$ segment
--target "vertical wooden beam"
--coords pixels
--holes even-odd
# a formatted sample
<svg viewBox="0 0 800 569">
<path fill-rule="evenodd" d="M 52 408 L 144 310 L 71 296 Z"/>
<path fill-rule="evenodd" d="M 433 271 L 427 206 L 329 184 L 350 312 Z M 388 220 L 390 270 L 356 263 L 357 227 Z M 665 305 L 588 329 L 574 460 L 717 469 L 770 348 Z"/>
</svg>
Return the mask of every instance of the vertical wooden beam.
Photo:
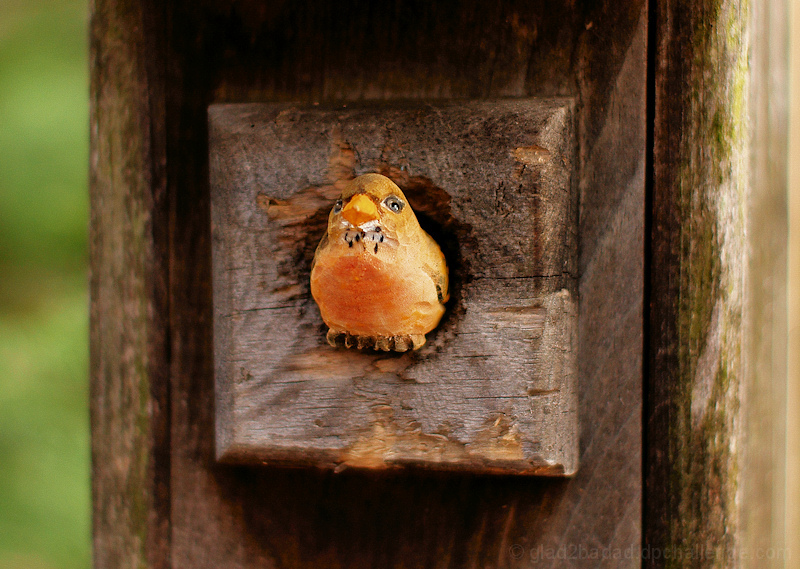
<svg viewBox="0 0 800 569">
<path fill-rule="evenodd" d="M 770 488 L 781 494 L 780 449 L 784 411 L 779 394 L 785 377 L 781 356 L 785 333 L 780 332 L 785 293 L 779 283 L 785 277 L 780 260 L 786 236 L 785 213 L 778 207 L 785 189 L 781 167 L 785 154 L 782 127 L 785 83 L 782 78 L 783 56 L 769 47 L 781 25 L 782 3 L 761 1 L 703 0 L 680 2 L 655 2 L 653 14 L 653 149 L 648 378 L 646 398 L 645 543 L 656 554 L 646 561 L 646 566 L 749 567 L 760 546 L 780 547 L 779 531 L 769 523 L 782 515 Z"/>
<path fill-rule="evenodd" d="M 504 0 L 500 3 L 348 0 L 336 3 L 205 0 L 96 0 L 93 25 L 92 354 L 96 566 L 101 567 L 401 567 L 554 567 L 564 565 L 558 554 L 634 557 L 640 541 L 642 231 L 645 149 L 644 87 L 647 9 L 643 0 L 552 3 L 545 0 Z M 378 476 L 346 471 L 340 474 L 220 465 L 214 461 L 209 208 L 206 112 L 209 103 L 229 101 L 330 101 L 554 96 L 578 96 L 581 163 L 581 348 L 579 353 L 582 467 L 574 478 L 562 481 L 484 476 L 444 476 L 421 472 Z M 598 560 L 585 556 L 574 565 L 594 568 Z"/>
<path fill-rule="evenodd" d="M 564 564 L 557 556 L 584 554 L 577 566 L 596 567 L 594 556 L 638 556 L 641 519 L 641 338 L 645 124 L 646 14 L 644 2 L 575 4 L 505 0 L 499 4 L 348 0 L 331 5 L 308 1 L 279 4 L 209 0 L 203 3 L 178 1 L 168 3 L 171 72 L 169 77 L 168 138 L 170 201 L 172 210 L 171 329 L 173 566 L 177 567 L 367 567 L 556 567 Z M 574 95 L 579 97 L 582 172 L 580 365 L 581 466 L 575 478 L 563 481 L 465 475 L 448 477 L 422 472 L 380 475 L 347 471 L 335 475 L 309 470 L 234 467 L 214 463 L 214 395 L 212 354 L 206 108 L 212 102 L 273 101 L 338 101 Z"/>
<path fill-rule="evenodd" d="M 94 529 L 94 562 L 96 568 L 168 567 L 169 561 L 169 459 L 168 396 L 166 275 L 168 266 L 164 256 L 165 219 L 163 161 L 163 102 L 154 38 L 155 7 L 135 0 L 97 0 L 92 7 L 91 38 L 91 164 L 90 187 L 91 213 L 90 251 L 91 269 L 91 323 L 90 354 Z"/>
</svg>

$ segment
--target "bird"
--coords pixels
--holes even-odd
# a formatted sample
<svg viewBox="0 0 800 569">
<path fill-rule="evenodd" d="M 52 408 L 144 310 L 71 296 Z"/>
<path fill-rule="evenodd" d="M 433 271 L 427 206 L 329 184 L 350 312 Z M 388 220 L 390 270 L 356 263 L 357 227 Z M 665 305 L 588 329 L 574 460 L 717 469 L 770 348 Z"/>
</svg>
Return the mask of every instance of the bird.
<svg viewBox="0 0 800 569">
<path fill-rule="evenodd" d="M 330 346 L 403 352 L 421 348 L 426 342 L 426 334 L 435 328 L 444 314 L 449 295 L 449 280 L 447 263 L 439 245 L 421 226 L 401 189 L 390 179 L 380 174 L 372 173 L 359 176 L 347 182 L 330 212 L 326 231 L 319 243 L 312 262 L 310 276 L 310 289 L 323 321 L 329 328 L 326 337 Z"/>
</svg>

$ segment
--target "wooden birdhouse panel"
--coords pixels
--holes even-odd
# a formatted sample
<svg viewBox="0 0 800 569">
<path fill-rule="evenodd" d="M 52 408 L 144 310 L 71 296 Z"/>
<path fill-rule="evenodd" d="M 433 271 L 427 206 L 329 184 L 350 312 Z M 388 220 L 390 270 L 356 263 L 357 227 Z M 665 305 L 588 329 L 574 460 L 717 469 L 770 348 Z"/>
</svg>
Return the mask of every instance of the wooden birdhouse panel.
<svg viewBox="0 0 800 569">
<path fill-rule="evenodd" d="M 216 418 L 217 457 L 223 461 L 376 468 L 405 466 L 565 476 L 576 472 L 578 457 L 577 382 L 577 217 L 576 148 L 574 106 L 570 99 L 521 99 L 423 104 L 343 106 L 332 108 L 283 104 L 214 105 L 208 110 L 213 237 L 214 338 L 217 399 Z M 440 244 L 450 268 L 451 298 L 444 317 L 421 350 L 399 354 L 330 347 L 325 340 L 326 328 L 309 291 L 309 272 L 315 249 L 325 231 L 329 212 L 345 181 L 370 171 L 387 175 L 403 190 L 422 225 Z"/>
</svg>

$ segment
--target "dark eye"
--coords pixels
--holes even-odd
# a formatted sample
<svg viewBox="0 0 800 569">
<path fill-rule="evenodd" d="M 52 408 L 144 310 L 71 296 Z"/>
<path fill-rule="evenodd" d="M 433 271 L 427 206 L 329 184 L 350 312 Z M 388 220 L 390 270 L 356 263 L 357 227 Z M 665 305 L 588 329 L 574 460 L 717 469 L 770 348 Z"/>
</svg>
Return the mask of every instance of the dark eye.
<svg viewBox="0 0 800 569">
<path fill-rule="evenodd" d="M 405 203 L 395 196 L 389 196 L 384 200 L 384 204 L 394 213 L 399 213 L 403 208 Z"/>
<path fill-rule="evenodd" d="M 333 212 L 335 213 L 339 213 L 342 209 L 343 205 L 343 201 L 340 199 L 335 202 L 335 203 L 333 207 Z"/>
</svg>

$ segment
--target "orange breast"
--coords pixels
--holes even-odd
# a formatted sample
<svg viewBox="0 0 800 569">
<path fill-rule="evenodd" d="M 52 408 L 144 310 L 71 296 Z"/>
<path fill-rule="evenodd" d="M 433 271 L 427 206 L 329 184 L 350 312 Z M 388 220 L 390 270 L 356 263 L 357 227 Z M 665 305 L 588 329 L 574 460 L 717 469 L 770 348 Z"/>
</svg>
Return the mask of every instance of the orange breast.
<svg viewBox="0 0 800 569">
<path fill-rule="evenodd" d="M 434 282 L 420 267 L 407 263 L 388 263 L 367 251 L 348 251 L 344 254 L 319 256 L 311 275 L 311 292 L 319 307 L 323 320 L 332 330 L 367 336 L 392 336 L 404 334 L 424 334 L 436 327 L 445 309 L 439 302 Z"/>
</svg>

